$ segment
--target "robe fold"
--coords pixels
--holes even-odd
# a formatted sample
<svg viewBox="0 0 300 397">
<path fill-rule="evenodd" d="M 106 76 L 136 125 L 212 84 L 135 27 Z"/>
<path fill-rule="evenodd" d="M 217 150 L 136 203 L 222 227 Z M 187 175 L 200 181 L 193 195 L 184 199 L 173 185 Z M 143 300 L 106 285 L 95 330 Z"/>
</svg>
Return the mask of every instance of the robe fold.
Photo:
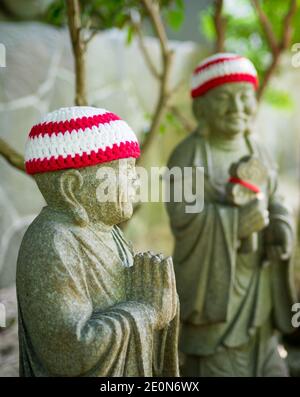
<svg viewBox="0 0 300 397">
<path fill-rule="evenodd" d="M 291 261 L 272 263 L 265 258 L 263 232 L 258 232 L 258 251 L 243 254 L 238 251 L 239 244 L 238 235 L 238 208 L 227 204 L 224 198 L 224 192 L 219 191 L 214 182 L 214 171 L 210 163 L 208 143 L 206 137 L 196 132 L 188 137 L 174 150 L 167 167 L 204 167 L 204 209 L 199 213 L 192 214 L 185 211 L 186 203 L 172 201 L 166 205 L 175 242 L 173 257 L 178 292 L 180 300 L 182 328 L 180 342 L 180 350 L 187 355 L 208 356 L 229 348 L 239 348 L 252 342 L 262 329 L 268 329 L 272 333 L 274 328 L 284 332 L 291 331 L 290 310 L 295 294 L 294 287 L 291 276 Z M 282 221 L 289 225 L 292 218 L 277 196 L 276 189 L 276 169 L 263 148 L 255 139 L 248 137 L 253 152 L 265 165 L 269 172 L 267 186 L 263 187 L 268 203 L 270 216 L 281 214 Z"/>
<path fill-rule="evenodd" d="M 17 272 L 17 290 L 19 309 L 20 376 L 178 376 L 177 347 L 178 314 L 165 330 L 158 331 L 154 330 L 153 309 L 144 303 L 128 301 L 126 296 L 125 267 L 133 261 L 131 247 L 127 244 L 118 228 L 114 227 L 112 234 L 118 250 L 113 250 L 103 242 L 100 232 L 89 226 L 83 228 L 76 226 L 46 206 L 25 234 L 19 254 Z"/>
</svg>

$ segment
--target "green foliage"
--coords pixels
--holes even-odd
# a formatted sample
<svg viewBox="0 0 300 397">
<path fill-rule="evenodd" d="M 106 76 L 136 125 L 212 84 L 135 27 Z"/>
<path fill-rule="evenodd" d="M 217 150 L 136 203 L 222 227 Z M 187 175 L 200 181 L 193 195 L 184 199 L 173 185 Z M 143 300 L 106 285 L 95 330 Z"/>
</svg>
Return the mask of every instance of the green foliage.
<svg viewBox="0 0 300 397">
<path fill-rule="evenodd" d="M 90 28 L 102 30 L 112 28 L 117 28 L 122 29 L 130 26 L 132 15 L 135 13 L 142 21 L 146 16 L 146 12 L 141 0 L 80 0 L 83 25 L 90 21 Z M 163 14 L 166 18 L 167 22 L 172 29 L 177 30 L 179 29 L 184 19 L 184 4 L 183 0 L 160 0 L 159 3 Z M 66 22 L 66 17 L 65 0 L 54 0 L 50 6 L 44 18 L 45 22 L 53 24 L 57 26 L 63 26 Z M 133 28 L 127 31 L 127 42 L 131 42 L 134 32 Z"/>
<path fill-rule="evenodd" d="M 216 35 L 212 14 L 212 7 L 209 7 L 205 12 L 201 12 L 199 15 L 199 28 L 200 30 L 208 40 L 212 42 L 216 39 Z"/>
<path fill-rule="evenodd" d="M 171 8 L 166 11 L 166 19 L 168 24 L 173 30 L 178 31 L 181 27 L 184 20 L 185 15 L 184 4 L 183 0 L 176 0 Z"/>
<path fill-rule="evenodd" d="M 130 25 L 127 29 L 127 37 L 126 42 L 129 46 L 131 43 L 133 38 L 134 32 L 134 28 Z"/>
<path fill-rule="evenodd" d="M 275 89 L 269 86 L 268 86 L 264 95 L 264 98 L 266 102 L 267 102 L 274 107 L 275 107 L 281 110 L 285 110 L 289 111 L 294 109 L 294 102 L 288 92 Z"/>
<path fill-rule="evenodd" d="M 66 22 L 66 18 L 65 1 L 63 0 L 57 0 L 53 2 L 52 2 L 49 7 L 44 17 L 44 22 L 55 25 L 56 26 L 61 26 Z"/>
<path fill-rule="evenodd" d="M 126 25 L 130 19 L 130 15 L 131 9 L 135 8 L 136 4 L 136 1 L 130 0 L 81 0 L 81 6 L 83 18 L 83 24 L 89 19 L 91 19 L 92 24 L 90 25 L 94 28 L 102 30 L 112 28 L 114 27 L 122 29 Z"/>
</svg>

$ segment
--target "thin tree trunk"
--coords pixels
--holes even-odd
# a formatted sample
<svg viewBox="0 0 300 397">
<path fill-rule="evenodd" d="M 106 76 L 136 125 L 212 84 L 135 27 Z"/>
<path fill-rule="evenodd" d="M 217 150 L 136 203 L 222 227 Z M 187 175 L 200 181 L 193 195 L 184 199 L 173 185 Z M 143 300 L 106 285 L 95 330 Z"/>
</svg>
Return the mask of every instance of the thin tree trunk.
<svg viewBox="0 0 300 397">
<path fill-rule="evenodd" d="M 75 104 L 79 106 L 84 106 L 88 104 L 87 96 L 86 83 L 86 64 L 85 60 L 86 48 L 86 42 L 82 36 L 82 27 L 80 9 L 80 5 L 79 0 L 67 0 L 67 5 L 68 23 L 70 35 L 74 57 L 75 73 L 75 84 L 76 82 L 75 91 Z"/>
</svg>

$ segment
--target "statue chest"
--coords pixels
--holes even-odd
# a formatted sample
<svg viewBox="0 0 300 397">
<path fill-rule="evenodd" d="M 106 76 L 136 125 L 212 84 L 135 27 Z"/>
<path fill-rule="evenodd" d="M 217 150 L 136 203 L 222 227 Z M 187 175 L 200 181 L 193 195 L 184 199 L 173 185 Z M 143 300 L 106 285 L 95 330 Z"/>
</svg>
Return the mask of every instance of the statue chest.
<svg viewBox="0 0 300 397">
<path fill-rule="evenodd" d="M 214 183 L 221 185 L 226 184 L 229 178 L 229 170 L 231 165 L 239 160 L 244 156 L 249 154 L 247 147 L 243 147 L 233 150 L 222 150 L 214 148 L 211 148 L 211 159 L 213 167 L 213 175 Z"/>
<path fill-rule="evenodd" d="M 119 248 L 114 242 L 114 240 L 103 236 L 90 230 L 84 230 L 77 238 L 79 242 L 79 246 L 82 271 L 82 275 L 81 279 L 87 294 L 92 303 L 95 310 L 103 310 L 125 300 L 126 300 L 125 269 L 128 263 L 132 261 L 132 254 L 124 245 L 121 253 Z"/>
</svg>

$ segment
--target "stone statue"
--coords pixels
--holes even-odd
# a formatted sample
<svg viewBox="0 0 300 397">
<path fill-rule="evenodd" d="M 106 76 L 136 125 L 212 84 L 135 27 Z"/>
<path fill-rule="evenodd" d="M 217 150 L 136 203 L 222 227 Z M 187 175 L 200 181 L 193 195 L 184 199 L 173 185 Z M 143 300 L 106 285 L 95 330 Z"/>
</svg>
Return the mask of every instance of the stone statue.
<svg viewBox="0 0 300 397">
<path fill-rule="evenodd" d="M 42 123 L 32 127 L 26 147 L 26 168 L 28 173 L 32 174 L 47 204 L 27 230 L 20 249 L 17 267 L 17 292 L 19 308 L 20 376 L 178 376 L 177 344 L 178 324 L 178 310 L 175 278 L 171 259 L 149 252 L 134 255 L 132 248 L 116 225 L 130 218 L 133 210 L 132 205 L 136 185 L 135 158 L 139 156 L 139 146 L 135 135 L 125 122 L 112 113 L 91 107 L 72 107 L 57 110 L 46 116 Z M 107 189 L 114 193 L 107 196 Z"/>
<path fill-rule="evenodd" d="M 176 147 L 169 161 L 168 167 L 204 167 L 204 211 L 196 213 L 185 213 L 186 203 L 179 203 L 174 200 L 166 205 L 175 241 L 174 264 L 181 309 L 182 328 L 179 345 L 184 357 L 182 376 L 287 376 L 285 365 L 278 353 L 277 331 L 291 332 L 291 307 L 295 293 L 290 271 L 293 240 L 293 228 L 291 216 L 277 193 L 277 181 L 276 168 L 262 145 L 251 134 L 253 117 L 257 106 L 255 91 L 258 85 L 256 70 L 248 59 L 232 54 L 216 54 L 202 62 L 194 71 L 192 83 L 193 111 L 199 124 L 197 130 Z"/>
</svg>

